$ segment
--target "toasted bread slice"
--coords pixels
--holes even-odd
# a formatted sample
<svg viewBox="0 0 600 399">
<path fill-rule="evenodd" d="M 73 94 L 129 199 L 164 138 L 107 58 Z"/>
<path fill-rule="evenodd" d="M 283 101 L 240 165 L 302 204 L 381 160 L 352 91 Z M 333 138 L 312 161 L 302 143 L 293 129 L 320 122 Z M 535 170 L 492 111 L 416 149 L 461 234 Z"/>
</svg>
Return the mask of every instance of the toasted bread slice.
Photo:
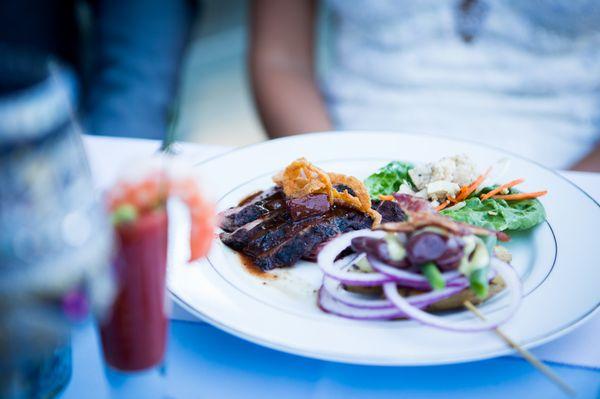
<svg viewBox="0 0 600 399">
<path fill-rule="evenodd" d="M 489 288 L 489 292 L 487 297 L 483 299 L 478 298 L 468 287 L 456 294 L 450 297 L 435 303 L 426 308 L 429 311 L 434 312 L 450 310 L 461 308 L 463 307 L 463 303 L 467 300 L 476 305 L 477 305 L 489 299 L 501 291 L 505 288 L 505 284 L 503 280 L 500 276 L 496 276 L 490 281 Z"/>
</svg>

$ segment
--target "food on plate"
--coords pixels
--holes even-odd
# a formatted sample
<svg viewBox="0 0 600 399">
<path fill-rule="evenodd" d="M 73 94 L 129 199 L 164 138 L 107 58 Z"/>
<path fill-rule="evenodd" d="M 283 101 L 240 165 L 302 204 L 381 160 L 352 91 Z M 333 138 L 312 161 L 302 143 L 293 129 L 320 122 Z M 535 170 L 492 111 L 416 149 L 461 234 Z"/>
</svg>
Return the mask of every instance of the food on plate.
<svg viewBox="0 0 600 399">
<path fill-rule="evenodd" d="M 490 329 L 509 319 L 518 307 L 521 296 L 520 279 L 506 261 L 511 259 L 505 249 L 496 245 L 498 236 L 495 232 L 466 225 L 425 209 L 408 211 L 404 207 L 408 221 L 384 223 L 377 227 L 375 231 L 368 229 L 347 233 L 333 240 L 322 249 L 318 256 L 318 263 L 324 275 L 323 283 L 318 294 L 318 305 L 324 311 L 342 317 L 363 320 L 385 320 L 403 318 L 411 318 L 428 325 L 454 331 L 472 332 Z M 506 288 L 509 292 L 511 302 L 502 317 L 494 321 L 481 323 L 454 323 L 444 318 L 430 313 L 461 308 L 466 300 L 476 304 L 487 300 Z M 424 201 L 416 197 L 411 197 L 414 202 Z"/>
<path fill-rule="evenodd" d="M 510 265 L 510 252 L 498 243 L 511 240 L 504 230 L 523 230 L 540 223 L 545 217 L 544 209 L 536 198 L 547 192 L 519 193 L 513 189 L 525 180 L 515 179 L 500 185 L 489 184 L 505 165 L 502 161 L 480 174 L 467 155 L 442 158 L 439 162 L 415 166 L 401 161 L 391 162 L 367 178 L 364 183 L 355 177 L 324 171 L 303 158 L 295 160 L 273 178 L 276 186 L 254 194 L 220 214 L 221 241 L 244 256 L 263 271 L 291 266 L 301 259 L 316 260 L 324 276 L 318 295 L 318 306 L 326 312 L 353 319 L 381 320 L 410 318 L 429 325 L 455 331 L 480 331 L 492 328 L 505 321 L 516 311 L 521 297 L 520 279 Z M 430 313 L 464 307 L 465 300 L 478 304 L 505 290 L 509 292 L 510 304 L 501 318 L 479 323 L 453 323 L 447 319 Z"/>
<path fill-rule="evenodd" d="M 513 188 L 525 182 L 521 177 L 502 184 L 490 184 L 495 179 L 499 179 L 507 164 L 503 160 L 479 174 L 471 159 L 464 155 L 443 158 L 437 162 L 417 166 L 399 161 L 390 162 L 365 180 L 370 196 L 391 203 L 396 202 L 406 216 L 402 221 L 383 223 L 370 229 L 347 233 L 331 241 L 319 252 L 318 263 L 324 274 L 323 283 L 318 293 L 318 306 L 326 312 L 351 319 L 384 320 L 402 318 L 414 319 L 424 324 L 448 330 L 470 332 L 491 329 L 509 319 L 519 306 L 522 291 L 519 277 L 509 264 L 511 256 L 507 249 L 496 243 L 511 239 L 504 231 L 528 229 L 542 222 L 545 217 L 544 207 L 536 198 L 548 193 L 544 191 L 522 193 Z M 431 313 L 464 307 L 466 301 L 477 304 L 487 300 L 503 290 L 509 291 L 510 304 L 501 318 L 481 323 L 456 323 Z"/>
<path fill-rule="evenodd" d="M 545 212 L 541 203 L 537 198 L 547 194 L 546 190 L 525 193 L 517 191 L 515 187 L 526 181 L 521 178 L 502 184 L 492 184 L 501 177 L 508 164 L 503 159 L 482 173 L 478 173 L 474 163 L 465 154 L 442 158 L 436 162 L 415 166 L 406 162 L 395 161 L 386 165 L 364 181 L 372 198 L 392 199 L 393 195 L 403 194 L 414 196 L 428 200 L 435 210 L 456 220 L 478 226 L 501 231 L 524 230 L 535 226 L 545 220 Z"/>
<path fill-rule="evenodd" d="M 337 204 L 343 206 L 350 207 L 367 214 L 373 219 L 373 225 L 377 225 L 381 221 L 381 217 L 376 210 L 372 209 L 371 204 L 371 200 L 368 191 L 362 182 L 355 177 L 334 173 L 326 173 L 303 158 L 299 158 L 286 167 L 284 170 L 273 177 L 273 181 L 282 188 L 286 197 L 291 199 L 304 197 L 308 195 L 321 194 L 326 196 L 330 204 Z"/>
<path fill-rule="evenodd" d="M 415 189 L 418 196 L 425 195 L 430 199 L 440 201 L 445 200 L 448 196 L 453 197 L 460 191 L 461 187 L 467 186 L 474 181 L 477 175 L 475 166 L 466 155 L 458 155 L 456 156 L 443 158 L 437 162 L 420 165 L 418 165 L 408 171 L 408 175 Z M 406 191 L 413 187 L 407 186 Z"/>
<path fill-rule="evenodd" d="M 372 198 L 376 199 L 380 197 L 380 195 L 388 195 L 400 191 L 400 186 L 409 180 L 408 171 L 414 167 L 412 164 L 398 161 L 394 161 L 389 163 L 370 176 L 365 180 L 365 184 Z"/>
<path fill-rule="evenodd" d="M 220 227 L 225 231 L 220 234 L 220 238 L 223 243 L 244 255 L 263 271 L 291 266 L 301 259 L 314 259 L 318 251 L 324 243 L 343 233 L 377 226 L 381 222 L 394 222 L 404 220 L 405 214 L 396 202 L 376 200 L 372 201 L 365 186 L 360 180 L 353 177 L 335 173 L 326 173 L 303 158 L 299 158 L 274 177 L 275 186 L 255 194 L 243 201 L 237 206 L 223 211 L 220 215 Z"/>
<path fill-rule="evenodd" d="M 441 214 L 448 216 L 458 221 L 486 227 L 502 231 L 510 231 L 525 230 L 533 227 L 539 224 L 545 220 L 545 212 L 543 206 L 540 201 L 533 199 L 511 201 L 504 199 L 492 199 L 482 200 L 476 197 L 472 197 L 463 201 L 460 207 L 447 208 L 441 211 Z"/>
<path fill-rule="evenodd" d="M 459 222 L 447 217 L 425 209 L 419 208 L 413 211 L 406 205 L 410 198 L 403 199 L 409 195 L 402 194 L 394 196 L 402 201 L 398 203 L 402 209 L 410 215 L 407 221 L 399 222 L 392 222 L 386 223 L 377 227 L 379 229 L 394 232 L 409 232 L 415 229 L 430 226 L 434 226 L 442 228 L 454 234 L 465 235 L 471 234 L 483 236 L 495 236 L 501 241 L 509 241 L 510 237 L 506 233 L 469 224 Z M 413 198 L 413 201 L 418 201 L 418 198 Z"/>
<path fill-rule="evenodd" d="M 333 187 L 328 174 L 310 163 L 304 158 L 299 158 L 291 163 L 282 171 L 273 177 L 273 181 L 282 188 L 287 198 L 296 198 L 305 196 L 311 194 L 325 194 L 332 204 L 333 202 Z"/>
</svg>

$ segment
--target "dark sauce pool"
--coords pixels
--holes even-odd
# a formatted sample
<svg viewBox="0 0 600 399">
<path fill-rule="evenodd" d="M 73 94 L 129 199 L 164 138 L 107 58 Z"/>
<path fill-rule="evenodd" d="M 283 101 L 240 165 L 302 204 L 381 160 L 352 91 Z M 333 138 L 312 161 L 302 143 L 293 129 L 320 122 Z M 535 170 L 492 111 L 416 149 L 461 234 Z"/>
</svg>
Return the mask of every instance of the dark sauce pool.
<svg viewBox="0 0 600 399">
<path fill-rule="evenodd" d="M 263 192 L 263 190 L 259 190 L 245 197 L 239 202 L 238 206 L 242 206 L 250 202 L 251 201 Z"/>
<path fill-rule="evenodd" d="M 266 280 L 274 280 L 278 278 L 277 275 L 272 274 L 264 271 L 254 264 L 250 258 L 242 254 L 237 253 L 241 262 L 247 272 L 252 275 L 259 278 Z"/>
</svg>

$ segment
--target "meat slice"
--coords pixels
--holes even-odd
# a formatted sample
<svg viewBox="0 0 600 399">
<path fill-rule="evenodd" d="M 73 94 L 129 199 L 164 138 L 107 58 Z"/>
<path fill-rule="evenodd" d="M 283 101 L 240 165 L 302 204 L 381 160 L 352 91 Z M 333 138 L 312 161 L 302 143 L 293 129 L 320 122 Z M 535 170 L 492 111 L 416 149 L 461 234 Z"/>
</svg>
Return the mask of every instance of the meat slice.
<svg viewBox="0 0 600 399">
<path fill-rule="evenodd" d="M 227 232 L 233 232 L 238 228 L 258 219 L 270 212 L 279 210 L 285 207 L 285 197 L 282 190 L 278 187 L 274 187 L 253 197 L 248 201 L 239 206 L 230 208 L 224 211 L 219 214 L 220 223 L 220 227 Z"/>
<path fill-rule="evenodd" d="M 311 252 L 313 248 L 322 242 L 336 236 L 340 233 L 333 221 L 326 222 L 316 222 L 307 226 L 297 234 L 285 239 L 281 244 L 272 250 L 254 258 L 254 263 L 263 270 L 270 270 L 275 268 L 291 266 L 299 260 L 306 254 Z"/>
<path fill-rule="evenodd" d="M 297 222 L 293 221 L 287 211 L 282 211 L 272 216 L 258 219 L 238 228 L 232 232 L 223 232 L 220 236 L 223 243 L 235 250 L 244 254 L 263 270 L 270 270 L 274 268 L 291 266 L 300 259 L 314 253 L 316 248 L 322 243 L 344 232 L 371 227 L 372 221 L 369 216 L 357 210 L 335 206 L 323 215 L 307 218 Z"/>
<path fill-rule="evenodd" d="M 257 219 L 245 225 L 238 228 L 232 232 L 222 232 L 219 236 L 222 242 L 233 249 L 239 251 L 243 249 L 250 241 L 257 228 L 260 228 L 260 224 L 263 223 L 263 219 Z"/>
<path fill-rule="evenodd" d="M 268 213 L 263 216 L 240 227 L 231 232 L 223 232 L 219 235 L 222 242 L 234 249 L 238 251 L 247 246 L 250 242 L 259 238 L 273 229 L 289 220 L 289 216 L 285 209 L 280 210 L 280 211 Z"/>
<path fill-rule="evenodd" d="M 380 213 L 382 217 L 382 223 L 397 222 L 406 220 L 406 215 L 399 205 L 399 204 L 394 201 L 383 201 L 375 200 L 372 204 L 372 208 Z M 327 240 L 314 247 L 311 253 L 304 255 L 303 258 L 305 260 L 316 262 L 318 254 L 322 248 L 326 245 L 329 240 Z M 333 236 L 330 240 L 334 238 Z"/>
<path fill-rule="evenodd" d="M 326 194 L 313 194 L 298 198 L 287 199 L 286 204 L 293 221 L 298 221 L 313 216 L 324 214 L 330 209 L 330 205 L 329 200 Z"/>
<path fill-rule="evenodd" d="M 394 201 L 373 201 L 372 208 L 378 212 L 379 212 L 382 217 L 381 223 L 396 222 L 402 221 L 406 220 L 406 215 L 399 204 Z"/>
<path fill-rule="evenodd" d="M 414 196 L 409 194 L 395 193 L 393 195 L 396 201 L 404 212 L 435 212 L 427 199 Z"/>
<path fill-rule="evenodd" d="M 338 235 L 349 231 L 370 228 L 373 220 L 365 213 L 338 205 L 326 206 L 322 199 L 308 198 L 310 203 L 300 200 L 287 200 L 280 189 L 273 188 L 252 197 L 240 206 L 229 209 L 221 214 L 222 218 L 221 226 L 224 231 L 220 235 L 222 242 L 233 249 L 244 254 L 263 270 L 291 266 L 302 258 L 314 259 L 322 245 Z M 373 207 L 381 213 L 385 222 L 396 222 L 405 220 L 405 215 L 401 208 L 393 201 L 374 202 Z"/>
<path fill-rule="evenodd" d="M 351 209 L 340 207 L 334 207 L 330 212 L 322 216 L 285 226 L 281 226 L 258 243 L 253 242 L 242 251 L 253 259 L 255 264 L 263 270 L 270 270 L 274 268 L 291 266 L 300 259 L 312 253 L 319 244 L 347 231 L 369 228 L 372 222 L 371 218 L 365 214 Z"/>
</svg>

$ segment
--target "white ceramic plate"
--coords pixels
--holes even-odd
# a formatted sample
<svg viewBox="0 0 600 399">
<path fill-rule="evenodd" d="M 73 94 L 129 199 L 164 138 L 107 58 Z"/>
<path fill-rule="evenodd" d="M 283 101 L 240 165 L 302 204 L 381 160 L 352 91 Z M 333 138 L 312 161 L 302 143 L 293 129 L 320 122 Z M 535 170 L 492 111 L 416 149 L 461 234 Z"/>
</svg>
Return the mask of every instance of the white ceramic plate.
<svg viewBox="0 0 600 399">
<path fill-rule="evenodd" d="M 198 165 L 206 186 L 217 200 L 218 211 L 235 205 L 248 194 L 272 185 L 271 176 L 292 160 L 304 156 L 326 170 L 350 174 L 363 178 L 391 160 L 404 160 L 419 163 L 434 161 L 442 157 L 465 152 L 483 168 L 497 160 L 508 157 L 512 161 L 505 179 L 525 177 L 524 190 L 548 189 L 551 193 L 542 199 L 547 212 L 547 222 L 527 232 L 514 235 L 508 247 L 513 254 L 513 264 L 521 276 L 525 293 L 521 307 L 503 329 L 518 342 L 529 348 L 556 338 L 580 325 L 598 309 L 600 301 L 600 248 L 597 232 L 600 222 L 600 209 L 597 203 L 580 189 L 556 173 L 528 160 L 479 144 L 426 135 L 371 132 L 338 132 L 307 135 L 271 141 L 235 150 Z M 493 357 L 510 353 L 509 348 L 492 333 L 452 333 L 423 326 L 413 321 L 368 322 L 347 320 L 324 313 L 316 306 L 316 290 L 320 284 L 321 275 L 316 264 L 301 262 L 292 268 L 275 271 L 276 279 L 264 280 L 248 273 L 234 252 L 216 240 L 206 261 L 170 266 L 168 286 L 175 299 L 197 316 L 221 329 L 253 342 L 283 351 L 316 358 L 360 364 L 395 365 L 428 365 L 460 362 Z M 489 318 L 497 317 L 507 305 L 507 296 L 502 294 L 480 307 Z M 472 317 L 467 311 L 459 311 L 445 316 L 458 322 Z"/>
</svg>

